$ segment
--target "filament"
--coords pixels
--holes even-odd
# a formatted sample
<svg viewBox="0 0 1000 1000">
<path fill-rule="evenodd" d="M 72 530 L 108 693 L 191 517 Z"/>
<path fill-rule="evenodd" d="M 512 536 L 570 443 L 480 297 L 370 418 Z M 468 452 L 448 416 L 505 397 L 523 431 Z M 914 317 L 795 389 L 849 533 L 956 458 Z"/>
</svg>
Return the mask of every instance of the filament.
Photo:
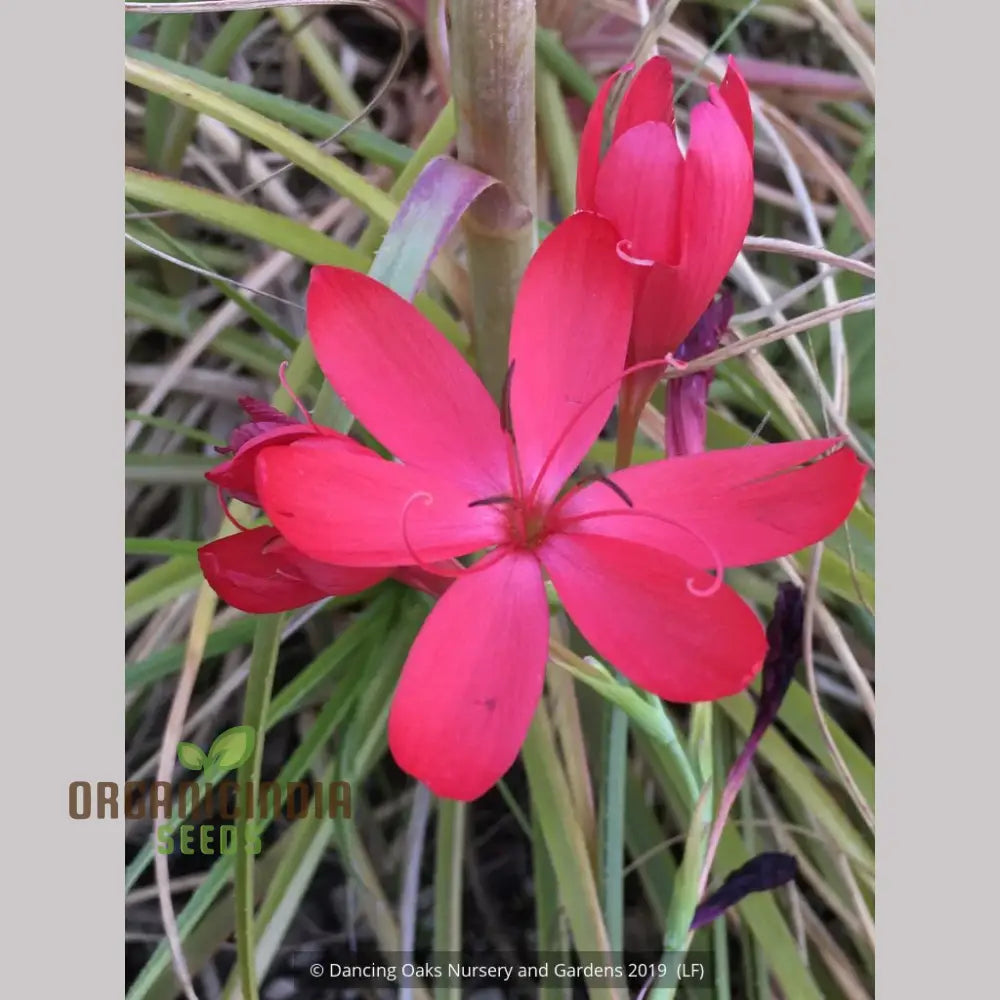
<svg viewBox="0 0 1000 1000">
<path fill-rule="evenodd" d="M 597 518 L 613 516 L 637 516 L 648 517 L 684 531 L 703 545 L 712 558 L 716 575 L 710 585 L 703 589 L 696 586 L 693 578 L 687 578 L 686 585 L 688 590 L 693 596 L 704 597 L 711 596 L 719 591 L 723 585 L 724 566 L 720 553 L 704 535 L 687 525 L 652 511 L 628 508 L 615 510 L 611 509 L 595 511 L 566 518 L 561 521 L 562 525 L 574 524 Z"/>
<path fill-rule="evenodd" d="M 496 548 L 473 566 L 446 570 L 439 564 L 429 563 L 421 557 L 412 544 L 409 534 L 407 520 L 410 509 L 416 501 L 421 500 L 427 505 L 433 504 L 433 496 L 425 491 L 420 491 L 411 495 L 405 503 L 401 515 L 401 528 L 404 544 L 415 565 L 432 575 L 448 579 L 456 579 L 488 569 L 509 553 L 506 546 Z"/>
<path fill-rule="evenodd" d="M 278 375 L 280 383 L 292 400 L 299 411 L 310 425 L 315 426 L 315 423 L 311 414 L 298 396 L 292 389 L 286 378 L 286 372 L 289 366 L 289 361 L 284 361 L 279 365 Z"/>
<path fill-rule="evenodd" d="M 242 532 L 248 532 L 252 530 L 241 523 L 230 511 L 224 496 L 223 488 L 220 484 L 216 489 L 218 501 L 227 519 Z"/>
<path fill-rule="evenodd" d="M 670 363 L 663 358 L 657 358 L 630 366 L 624 369 L 622 373 L 604 385 L 581 406 L 573 414 L 547 454 L 535 478 L 528 497 L 529 503 L 534 502 L 545 474 L 558 451 L 565 441 L 568 435 L 583 414 L 602 398 L 608 390 L 635 372 L 654 367 L 668 367 Z"/>
<path fill-rule="evenodd" d="M 638 266 L 646 267 L 650 267 L 656 264 L 656 260 L 636 257 L 631 254 L 632 245 L 630 241 L 626 239 L 622 239 L 616 246 L 616 252 L 620 258 L 628 263 Z"/>
<path fill-rule="evenodd" d="M 511 504 L 515 503 L 514 497 L 505 495 L 497 495 L 470 501 L 468 507 L 488 506 L 502 503 Z"/>
<path fill-rule="evenodd" d="M 514 439 L 514 432 L 511 408 L 511 385 L 516 359 L 511 361 L 507 370 L 501 392 L 500 411 L 501 428 Z"/>
</svg>

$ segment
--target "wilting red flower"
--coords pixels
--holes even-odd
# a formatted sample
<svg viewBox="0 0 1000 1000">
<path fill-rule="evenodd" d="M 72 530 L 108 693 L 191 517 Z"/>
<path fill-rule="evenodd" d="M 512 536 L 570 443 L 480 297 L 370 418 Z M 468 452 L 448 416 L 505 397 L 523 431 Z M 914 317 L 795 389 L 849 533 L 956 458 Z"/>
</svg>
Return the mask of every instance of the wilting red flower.
<svg viewBox="0 0 1000 1000">
<path fill-rule="evenodd" d="M 701 452 L 705 449 L 708 393 L 714 374 L 713 368 L 672 379 L 667 386 L 665 414 L 665 441 L 667 454 L 677 456 Z M 721 333 L 728 325 L 733 313 L 733 300 L 727 291 L 720 298 L 710 304 L 675 353 L 676 360 L 685 363 L 710 353 L 718 347 Z"/>
<path fill-rule="evenodd" d="M 587 119 L 581 141 L 577 182 L 577 208 L 596 212 L 613 222 L 620 236 L 619 251 L 640 265 L 640 282 L 627 364 L 661 357 L 677 348 L 710 302 L 741 249 L 751 219 L 753 203 L 753 128 L 747 87 L 732 58 L 721 86 L 709 86 L 709 100 L 693 107 L 690 118 L 690 135 L 686 155 L 682 154 L 675 134 L 672 68 L 667 58 L 655 57 L 645 62 L 629 85 L 618 110 L 607 151 L 601 156 L 605 107 L 616 73 L 603 85 Z M 630 378 L 626 410 L 636 415 L 655 385 L 655 375 L 645 372 Z"/>
<path fill-rule="evenodd" d="M 589 213 L 576 213 L 546 239 L 527 267 L 513 318 L 507 391 L 499 409 L 456 349 L 409 303 L 367 276 L 330 266 L 313 269 L 307 300 L 307 324 L 318 363 L 348 408 L 400 461 L 360 454 L 316 435 L 263 451 L 256 462 L 256 487 L 266 513 L 293 547 L 315 559 L 344 566 L 422 566 L 491 549 L 481 560 L 461 571 L 434 608 L 411 648 L 391 709 L 388 742 L 398 763 L 440 795 L 469 801 L 485 792 L 513 763 L 541 694 L 550 626 L 542 572 L 551 577 L 567 611 L 594 648 L 639 685 L 669 700 L 688 702 L 718 698 L 743 689 L 761 667 L 765 634 L 755 614 L 721 578 L 722 568 L 770 560 L 822 539 L 841 523 L 856 500 L 865 470 L 845 448 L 821 457 L 836 441 L 813 441 L 721 451 L 634 467 L 559 494 L 609 417 L 623 369 L 633 305 L 632 268 L 613 253 L 619 237 L 609 222 Z"/>
<path fill-rule="evenodd" d="M 388 568 L 339 567 L 312 560 L 296 550 L 271 526 L 263 526 L 217 539 L 199 548 L 198 557 L 205 578 L 216 593 L 230 605 L 248 613 L 271 613 L 299 608 L 330 596 L 358 593 L 387 578 L 391 572 Z"/>
<path fill-rule="evenodd" d="M 391 570 L 384 568 L 334 566 L 314 560 L 294 549 L 273 526 L 263 526 L 218 539 L 199 548 L 198 557 L 205 578 L 220 597 L 235 608 L 251 613 L 272 613 L 301 607 L 332 595 L 352 594 L 364 590 L 389 576 Z M 260 506 L 253 477 L 256 462 L 265 449 L 284 446 L 307 437 L 320 437 L 337 446 L 368 455 L 369 451 L 348 437 L 311 422 L 301 423 L 262 400 L 242 396 L 238 401 L 251 419 L 233 430 L 227 446 L 216 451 L 233 456 L 205 474 L 222 491 L 253 506 Z"/>
</svg>

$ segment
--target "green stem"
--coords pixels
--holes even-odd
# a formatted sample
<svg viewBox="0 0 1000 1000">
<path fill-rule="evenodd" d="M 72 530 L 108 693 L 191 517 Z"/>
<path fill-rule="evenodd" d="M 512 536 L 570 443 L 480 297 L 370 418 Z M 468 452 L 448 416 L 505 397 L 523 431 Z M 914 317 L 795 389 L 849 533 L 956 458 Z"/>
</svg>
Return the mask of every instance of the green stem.
<svg viewBox="0 0 1000 1000">
<path fill-rule="evenodd" d="M 732 757 L 729 737 L 732 731 L 724 716 L 713 706 L 714 722 L 712 735 L 713 753 L 713 771 L 715 787 L 715 803 L 720 799 Z M 730 970 L 728 952 L 728 932 L 725 920 L 716 920 L 712 927 L 712 934 L 714 958 L 715 987 L 717 1000 L 729 1000 L 731 993 Z"/>
<path fill-rule="evenodd" d="M 462 866 L 466 817 L 466 803 L 441 798 L 438 802 L 436 829 L 436 849 L 434 893 L 433 955 L 438 956 L 461 953 L 462 929 Z M 455 985 L 436 986 L 434 992 L 435 1000 L 460 1000 L 461 988 Z"/>
<path fill-rule="evenodd" d="M 236 847 L 234 901 L 236 913 L 236 966 L 241 981 L 244 1000 L 258 1000 L 255 964 L 254 902 L 253 873 L 255 856 L 249 849 L 249 839 L 257 823 L 248 815 L 253 809 L 260 780 L 263 752 L 263 736 L 272 690 L 284 615 L 260 616 L 255 635 L 244 702 L 243 724 L 253 727 L 256 737 L 252 755 L 239 769 L 237 779 L 240 806 L 236 823 Z"/>
<path fill-rule="evenodd" d="M 608 703 L 605 708 L 606 723 L 604 765 L 602 769 L 602 784 L 600 804 L 600 881 L 602 909 L 613 955 L 619 956 L 623 951 L 624 923 L 624 817 L 628 736 L 628 715 L 619 707 Z"/>
<path fill-rule="evenodd" d="M 481 0 L 451 5 L 452 32 L 451 51 L 454 96 L 457 114 L 457 147 L 459 160 L 497 178 L 504 186 L 487 190 L 470 208 L 464 219 L 473 303 L 472 325 L 478 369 L 487 387 L 498 401 L 507 372 L 510 322 L 521 277 L 535 247 L 536 182 L 534 64 L 535 10 L 534 0 Z"/>
</svg>

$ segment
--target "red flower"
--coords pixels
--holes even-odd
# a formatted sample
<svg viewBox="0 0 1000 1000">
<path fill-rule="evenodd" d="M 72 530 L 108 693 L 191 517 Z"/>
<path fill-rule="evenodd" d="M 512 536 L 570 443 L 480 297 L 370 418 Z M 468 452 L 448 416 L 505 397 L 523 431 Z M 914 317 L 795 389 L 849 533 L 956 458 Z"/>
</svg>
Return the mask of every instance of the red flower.
<svg viewBox="0 0 1000 1000">
<path fill-rule="evenodd" d="M 642 267 L 628 359 L 629 364 L 665 356 L 683 341 L 713 297 L 741 249 L 751 218 L 753 202 L 753 129 L 747 87 L 732 58 L 721 87 L 709 86 L 709 101 L 696 105 L 691 112 L 687 155 L 681 153 L 675 133 L 672 72 L 669 60 L 656 56 L 645 63 L 630 84 L 618 110 L 607 152 L 601 156 L 605 104 L 618 72 L 603 85 L 591 109 L 582 135 L 577 182 L 577 208 L 596 212 L 613 222 L 620 236 L 619 250 Z M 629 409 L 637 414 L 655 384 L 655 375 L 644 373 L 632 378 Z"/>
<path fill-rule="evenodd" d="M 623 368 L 634 299 L 632 269 L 613 252 L 620 237 L 608 221 L 580 212 L 553 230 L 527 267 L 513 319 L 508 390 L 499 409 L 454 347 L 404 299 L 365 275 L 329 266 L 313 269 L 307 300 L 307 323 L 318 363 L 346 405 L 401 461 L 382 461 L 314 435 L 259 454 L 255 482 L 266 513 L 293 547 L 315 559 L 345 566 L 423 566 L 489 549 L 487 556 L 461 572 L 429 615 L 408 656 L 390 713 L 388 742 L 398 763 L 440 795 L 468 801 L 481 795 L 511 766 L 541 694 L 550 625 L 543 574 L 550 576 L 568 612 L 597 651 L 644 688 L 673 701 L 702 701 L 743 689 L 760 668 L 766 647 L 763 629 L 752 610 L 721 580 L 721 568 L 769 560 L 822 539 L 842 522 L 858 496 L 864 469 L 847 449 L 821 459 L 833 440 L 762 446 L 653 462 L 559 494 L 611 413 Z"/>
<path fill-rule="evenodd" d="M 254 467 L 262 449 L 279 445 L 286 445 L 303 438 L 316 435 L 330 438 L 344 447 L 367 454 L 368 450 L 347 436 L 312 422 L 302 423 L 276 409 L 267 402 L 250 397 L 239 397 L 238 402 L 252 420 L 237 426 L 230 435 L 228 447 L 215 449 L 223 454 L 232 454 L 232 458 L 206 473 L 206 479 L 233 497 L 253 506 L 260 506 L 254 483 Z"/>
</svg>

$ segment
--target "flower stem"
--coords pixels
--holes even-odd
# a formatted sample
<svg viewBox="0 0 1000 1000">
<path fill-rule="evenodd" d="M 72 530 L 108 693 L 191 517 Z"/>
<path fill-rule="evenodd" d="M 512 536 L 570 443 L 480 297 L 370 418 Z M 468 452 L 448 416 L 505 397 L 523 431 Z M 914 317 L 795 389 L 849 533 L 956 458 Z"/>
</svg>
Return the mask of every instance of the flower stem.
<svg viewBox="0 0 1000 1000">
<path fill-rule="evenodd" d="M 451 51 L 453 90 L 457 115 L 457 148 L 459 160 L 497 178 L 505 186 L 489 189 L 469 208 L 464 222 L 473 300 L 473 340 L 479 372 L 491 394 L 499 400 L 507 369 L 510 322 L 521 277 L 535 246 L 536 173 L 535 140 L 535 5 L 533 0 L 482 0 L 451 5 L 452 26 Z"/>
<path fill-rule="evenodd" d="M 621 469 L 631 464 L 637 428 L 637 419 L 627 412 L 620 405 L 615 448 L 615 469 Z"/>
<path fill-rule="evenodd" d="M 433 943 L 435 956 L 461 953 L 462 925 L 462 888 L 463 880 L 462 865 L 465 849 L 466 803 L 441 798 L 437 803 L 436 860 Z M 462 991 L 452 984 L 435 985 L 434 992 L 435 1000 L 459 1000 Z"/>
</svg>

